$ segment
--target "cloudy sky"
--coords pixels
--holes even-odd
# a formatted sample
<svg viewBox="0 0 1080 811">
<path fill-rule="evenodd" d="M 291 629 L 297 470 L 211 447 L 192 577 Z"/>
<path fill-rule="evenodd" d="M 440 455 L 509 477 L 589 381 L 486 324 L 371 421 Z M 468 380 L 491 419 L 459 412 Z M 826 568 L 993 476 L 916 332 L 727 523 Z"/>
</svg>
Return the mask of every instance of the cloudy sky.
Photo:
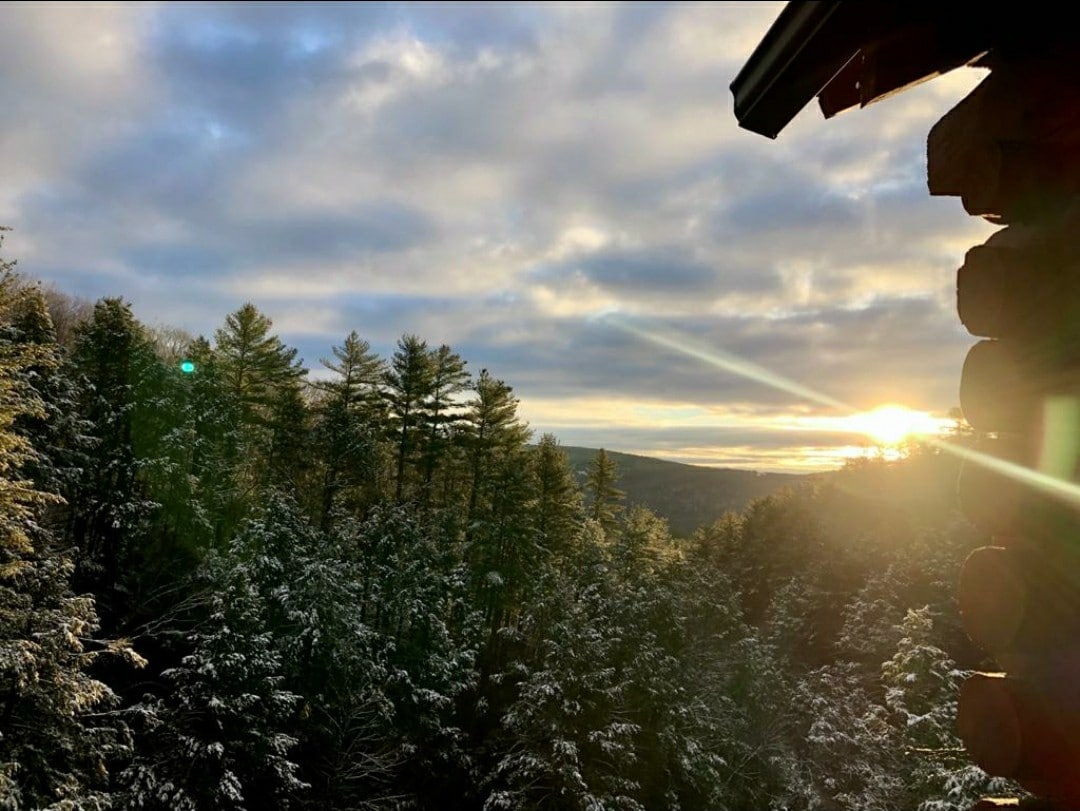
<svg viewBox="0 0 1080 811">
<path fill-rule="evenodd" d="M 929 199 L 925 186 L 925 138 L 929 127 L 982 77 L 963 70 L 864 110 L 826 122 L 809 108 L 774 142 L 736 128 L 728 85 L 781 7 L 772 3 L 397 5 L 3 5 L 0 11 L 0 223 L 13 227 L 4 248 L 23 271 L 83 297 L 123 294 L 143 321 L 208 334 L 245 300 L 254 301 L 313 368 L 353 328 L 386 355 L 404 331 L 454 346 L 469 362 L 513 384 L 531 425 L 564 441 L 702 463 L 770 469 L 834 466 L 838 447 L 859 441 L 839 429 L 828 407 L 717 368 L 615 326 L 621 318 L 746 361 L 863 409 L 890 402 L 941 413 L 956 404 L 960 364 L 970 343 L 953 311 L 954 272 L 966 248 L 986 238 L 992 228 L 965 215 L 957 199 Z"/>
</svg>

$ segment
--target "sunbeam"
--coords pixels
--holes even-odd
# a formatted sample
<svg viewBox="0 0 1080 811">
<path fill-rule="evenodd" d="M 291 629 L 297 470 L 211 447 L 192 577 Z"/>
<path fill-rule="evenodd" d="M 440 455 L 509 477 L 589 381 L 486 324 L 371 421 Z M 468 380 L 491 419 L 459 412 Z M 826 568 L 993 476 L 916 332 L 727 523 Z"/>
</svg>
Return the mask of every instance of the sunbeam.
<svg viewBox="0 0 1080 811">
<path fill-rule="evenodd" d="M 855 413 L 856 409 L 836 399 L 739 357 L 697 344 L 684 336 L 680 336 L 652 327 L 647 328 L 624 316 L 618 315 L 606 315 L 603 320 L 615 327 L 649 341 L 695 358 L 703 362 L 744 378 L 756 381 L 766 386 L 792 394 L 816 403 Z"/>
<path fill-rule="evenodd" d="M 835 398 L 733 355 L 702 346 L 692 340 L 668 330 L 661 330 L 620 315 L 604 316 L 604 321 L 617 328 L 660 346 L 671 349 L 738 376 L 758 382 L 765 386 L 799 396 L 809 401 L 843 410 L 850 416 L 858 414 L 858 410 Z M 958 444 L 927 436 L 926 440 L 931 446 L 1014 480 L 1055 500 L 1080 509 L 1080 485 L 1061 477 L 1007 461 Z"/>
</svg>

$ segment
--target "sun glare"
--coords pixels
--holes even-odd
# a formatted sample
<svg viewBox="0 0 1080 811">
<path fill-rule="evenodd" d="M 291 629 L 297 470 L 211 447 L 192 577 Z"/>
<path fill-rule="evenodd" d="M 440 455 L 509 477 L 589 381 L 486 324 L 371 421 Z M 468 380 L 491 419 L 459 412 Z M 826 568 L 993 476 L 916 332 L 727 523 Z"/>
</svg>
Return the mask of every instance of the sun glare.
<svg viewBox="0 0 1080 811">
<path fill-rule="evenodd" d="M 927 413 L 896 405 L 884 405 L 870 411 L 854 414 L 843 420 L 851 430 L 866 435 L 880 445 L 897 445 L 909 439 L 939 434 L 943 429 L 943 421 Z"/>
</svg>

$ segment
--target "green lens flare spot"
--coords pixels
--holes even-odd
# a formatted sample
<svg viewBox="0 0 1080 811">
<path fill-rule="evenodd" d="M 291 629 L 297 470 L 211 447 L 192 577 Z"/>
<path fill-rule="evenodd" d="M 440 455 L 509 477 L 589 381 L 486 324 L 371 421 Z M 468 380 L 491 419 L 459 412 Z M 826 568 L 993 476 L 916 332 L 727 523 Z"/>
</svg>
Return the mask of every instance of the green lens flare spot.
<svg viewBox="0 0 1080 811">
<path fill-rule="evenodd" d="M 182 373 L 187 374 L 192 374 L 195 370 L 195 363 L 189 360 L 185 360 L 180 363 L 180 369 Z"/>
</svg>

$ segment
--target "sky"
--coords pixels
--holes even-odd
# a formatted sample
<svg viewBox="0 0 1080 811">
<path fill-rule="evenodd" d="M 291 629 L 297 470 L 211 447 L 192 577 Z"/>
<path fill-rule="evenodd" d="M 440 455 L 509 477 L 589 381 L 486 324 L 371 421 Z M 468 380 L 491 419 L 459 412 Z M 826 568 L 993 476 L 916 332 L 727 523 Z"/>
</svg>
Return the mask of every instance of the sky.
<svg viewBox="0 0 1080 811">
<path fill-rule="evenodd" d="M 957 71 L 879 104 L 825 121 L 812 104 L 774 142 L 737 128 L 728 86 L 783 4 L 734 2 L 709 4 L 3 4 L 0 12 L 0 223 L 11 227 L 3 248 L 23 272 L 78 296 L 124 295 L 142 321 L 209 335 L 244 301 L 254 301 L 312 369 L 353 329 L 386 356 L 403 332 L 450 345 L 470 362 L 513 385 L 529 425 L 564 442 L 703 464 L 771 470 L 811 470 L 835 467 L 860 439 L 846 431 L 829 399 L 866 410 L 887 402 L 941 414 L 955 405 L 962 358 L 971 343 L 954 313 L 955 272 L 966 249 L 985 240 L 993 227 L 965 215 L 958 199 L 927 196 L 924 144 L 929 127 L 983 78 L 976 70 Z M 817 401 L 708 364 L 671 346 L 683 340 L 828 395 Z M 619 323 L 673 337 L 662 345 Z"/>
</svg>

